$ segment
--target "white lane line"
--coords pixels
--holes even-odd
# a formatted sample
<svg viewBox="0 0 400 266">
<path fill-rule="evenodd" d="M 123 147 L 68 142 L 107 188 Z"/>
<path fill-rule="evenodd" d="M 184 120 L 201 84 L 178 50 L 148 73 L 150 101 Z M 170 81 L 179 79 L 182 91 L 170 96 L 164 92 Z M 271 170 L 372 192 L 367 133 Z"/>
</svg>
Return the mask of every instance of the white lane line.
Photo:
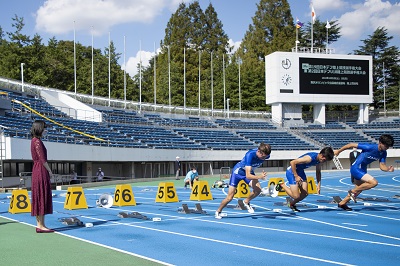
<svg viewBox="0 0 400 266">
<path fill-rule="evenodd" d="M 314 257 L 305 256 L 303 255 L 285 252 L 264 248 L 253 246 L 242 244 L 231 242 L 220 240 L 209 238 L 193 235 L 164 230 L 142 226 L 135 224 L 126 224 L 113 221 L 112 223 L 114 223 L 126 226 L 138 228 L 153 231 L 169 234 L 192 238 L 201 240 L 214 242 L 229 245 L 242 247 L 256 250 L 268 252 L 295 257 L 302 258 L 310 260 L 323 262 L 340 265 L 351 265 L 351 264 L 340 262 L 329 260 L 322 259 Z M 96 218 L 91 219 L 102 221 L 107 221 L 102 219 Z"/>
<path fill-rule="evenodd" d="M 361 224 L 347 223 L 341 223 L 343 224 L 352 226 L 356 226 L 367 227 L 368 225 Z"/>
<path fill-rule="evenodd" d="M 147 260 L 151 261 L 165 265 L 172 266 L 173 264 L 168 263 L 158 260 L 148 257 L 144 256 L 131 252 L 116 248 L 106 245 L 95 242 L 81 238 L 73 236 L 63 233 L 57 231 L 54 233 L 61 235 L 78 240 L 88 243 L 103 247 L 108 249 L 123 253 L 129 255 L 141 258 Z M 21 223 L 32 227 L 36 227 L 37 226 L 28 223 L 22 222 L 0 215 L 2 218 Z"/>
</svg>

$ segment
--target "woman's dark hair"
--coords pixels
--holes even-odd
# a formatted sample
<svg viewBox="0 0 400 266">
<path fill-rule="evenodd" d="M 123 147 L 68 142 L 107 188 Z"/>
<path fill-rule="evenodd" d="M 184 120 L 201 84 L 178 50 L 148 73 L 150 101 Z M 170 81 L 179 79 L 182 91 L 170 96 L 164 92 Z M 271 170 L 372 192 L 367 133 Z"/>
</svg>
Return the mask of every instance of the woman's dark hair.
<svg viewBox="0 0 400 266">
<path fill-rule="evenodd" d="M 44 130 L 47 127 L 44 121 L 42 120 L 35 120 L 32 125 L 30 132 L 31 133 L 31 137 L 34 137 L 41 138 Z"/>
</svg>

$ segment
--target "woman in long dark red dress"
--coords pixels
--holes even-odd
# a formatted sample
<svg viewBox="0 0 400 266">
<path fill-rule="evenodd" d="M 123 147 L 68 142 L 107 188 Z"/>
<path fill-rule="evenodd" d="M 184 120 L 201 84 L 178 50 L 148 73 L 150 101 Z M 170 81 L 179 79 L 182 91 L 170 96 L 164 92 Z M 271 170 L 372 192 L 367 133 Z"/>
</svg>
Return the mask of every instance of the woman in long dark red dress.
<svg viewBox="0 0 400 266">
<path fill-rule="evenodd" d="M 31 143 L 31 151 L 32 159 L 34 163 L 32 171 L 31 199 L 31 215 L 36 217 L 37 222 L 36 233 L 50 233 L 55 231 L 45 227 L 45 215 L 53 213 L 51 184 L 50 179 L 52 172 L 47 162 L 47 151 L 41 139 L 45 130 L 46 126 L 45 122 L 41 120 L 37 120 L 32 124 L 31 133 L 32 138 Z"/>
</svg>

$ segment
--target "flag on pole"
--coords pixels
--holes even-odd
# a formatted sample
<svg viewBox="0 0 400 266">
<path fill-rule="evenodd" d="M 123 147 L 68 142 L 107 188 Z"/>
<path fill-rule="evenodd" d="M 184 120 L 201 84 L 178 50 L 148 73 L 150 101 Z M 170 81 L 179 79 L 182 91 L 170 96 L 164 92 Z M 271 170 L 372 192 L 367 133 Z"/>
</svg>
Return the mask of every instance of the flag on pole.
<svg viewBox="0 0 400 266">
<path fill-rule="evenodd" d="M 299 21 L 300 20 L 296 18 L 296 28 L 298 29 L 302 27 L 303 25 L 303 23 Z"/>
<path fill-rule="evenodd" d="M 330 29 L 331 27 L 331 26 L 328 20 L 327 19 L 326 27 L 325 25 L 326 29 Z"/>
<path fill-rule="evenodd" d="M 312 22 L 314 25 L 316 18 L 316 14 L 314 9 L 312 5 L 311 7 L 311 12 Z"/>
</svg>

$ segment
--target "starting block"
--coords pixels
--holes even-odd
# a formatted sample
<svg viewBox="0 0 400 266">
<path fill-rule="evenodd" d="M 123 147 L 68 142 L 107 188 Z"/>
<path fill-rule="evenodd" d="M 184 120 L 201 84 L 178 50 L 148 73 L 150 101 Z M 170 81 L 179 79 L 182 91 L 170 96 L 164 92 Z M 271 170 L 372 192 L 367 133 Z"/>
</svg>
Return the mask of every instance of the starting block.
<svg viewBox="0 0 400 266">
<path fill-rule="evenodd" d="M 361 198 L 357 198 L 357 200 L 362 201 L 366 201 L 381 202 L 390 202 L 390 200 L 386 198 L 371 197 L 363 198 L 359 197 Z"/>
<path fill-rule="evenodd" d="M 70 217 L 68 218 L 59 218 L 59 221 L 63 223 L 62 224 L 70 226 L 74 225 L 75 226 L 82 226 L 84 225 L 82 221 L 79 221 L 81 220 L 75 217 Z"/>
<path fill-rule="evenodd" d="M 239 199 L 238 202 L 237 206 L 234 208 L 237 210 L 247 210 L 247 209 L 244 205 L 243 200 Z"/>
<path fill-rule="evenodd" d="M 200 203 L 195 203 L 196 209 L 189 209 L 187 204 L 182 204 L 182 208 L 178 210 L 179 213 L 192 214 L 190 213 L 199 214 L 207 214 L 207 212 L 203 210 Z"/>
<path fill-rule="evenodd" d="M 333 196 L 334 203 L 335 203 L 339 204 L 342 200 L 340 196 Z"/>
<path fill-rule="evenodd" d="M 276 202 L 275 201 L 274 206 L 288 206 L 289 202 L 290 204 L 290 200 L 291 198 L 290 197 L 286 197 L 286 201 L 284 202 Z M 302 203 L 296 203 L 296 206 L 299 207 L 303 207 L 307 208 L 308 206 L 306 204 Z"/>
<path fill-rule="evenodd" d="M 134 212 L 128 213 L 124 212 L 120 212 L 117 216 L 121 218 L 135 218 L 145 220 L 152 220 L 146 216 L 141 214 L 138 212 Z"/>
</svg>

